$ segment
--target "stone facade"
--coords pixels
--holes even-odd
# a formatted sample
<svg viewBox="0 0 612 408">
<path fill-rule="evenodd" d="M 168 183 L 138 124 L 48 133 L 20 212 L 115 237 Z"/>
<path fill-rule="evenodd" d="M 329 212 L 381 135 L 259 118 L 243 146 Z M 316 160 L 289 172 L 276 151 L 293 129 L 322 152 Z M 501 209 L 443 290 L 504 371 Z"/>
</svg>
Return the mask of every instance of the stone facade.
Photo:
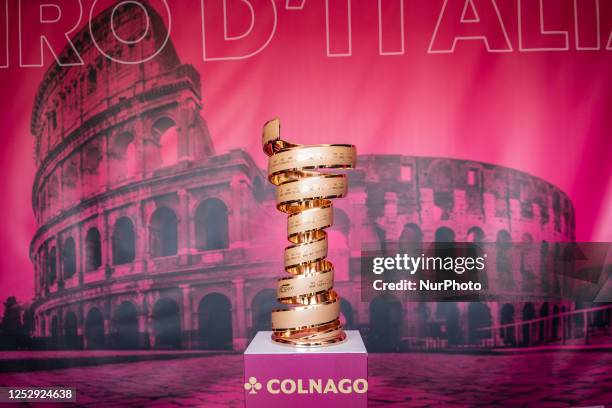
<svg viewBox="0 0 612 408">
<path fill-rule="evenodd" d="M 516 170 L 479 162 L 444 158 L 368 155 L 360 157 L 357 171 L 351 174 L 350 193 L 346 200 L 340 200 L 338 207 L 344 210 L 357 232 L 348 235 L 352 270 L 351 282 L 359 278 L 359 258 L 361 248 L 380 249 L 386 244 L 398 248 L 414 248 L 414 243 L 449 242 L 475 242 L 484 244 L 490 256 L 486 279 L 492 292 L 510 299 L 514 297 L 524 299 L 531 294 L 534 302 L 421 302 L 407 301 L 407 296 L 382 296 L 369 303 L 360 303 L 359 286 L 351 283 L 354 293 L 346 297 L 357 307 L 354 320 L 363 326 L 371 343 L 393 349 L 400 340 L 415 347 L 443 346 L 476 343 L 481 344 L 482 336 L 476 332 L 479 328 L 513 323 L 570 311 L 574 305 L 556 296 L 564 278 L 559 261 L 562 255 L 561 243 L 575 241 L 574 209 L 568 197 L 550 183 Z M 535 340 L 547 342 L 562 338 L 561 321 L 552 321 L 527 333 L 497 331 L 495 337 L 488 334 L 486 340 L 501 345 L 532 344 Z M 509 242 L 524 244 L 509 248 Z"/>
<path fill-rule="evenodd" d="M 73 39 L 86 65 L 50 68 L 43 79 L 34 103 L 31 132 L 36 139 L 35 158 L 38 167 L 31 197 L 38 226 L 29 251 L 35 270 L 35 303 L 36 335 L 55 348 L 178 348 L 243 349 L 255 331 L 269 328 L 271 309 L 275 307 L 275 279 L 283 274 L 281 264 L 285 218 L 275 210 L 273 192 L 263 172 L 243 149 L 217 154 L 201 112 L 200 76 L 192 66 L 181 63 L 170 41 L 153 61 L 137 65 L 118 64 L 97 54 L 86 29 Z M 530 259 L 528 265 L 511 259 L 511 277 L 516 283 L 547 282 L 540 273 L 542 263 L 556 260 L 555 243 L 575 240 L 574 210 L 568 196 L 549 183 L 519 171 L 474 161 L 392 155 L 368 155 L 359 157 L 358 169 L 350 173 L 350 197 L 337 201 L 329 258 L 336 264 L 336 288 L 343 297 L 342 312 L 347 326 L 362 328 L 368 340 L 383 347 L 442 338 L 450 345 L 468 342 L 471 307 L 489 314 L 490 325 L 569 310 L 573 305 L 557 302 L 501 305 L 497 303 L 411 303 L 385 298 L 366 303 L 360 301 L 359 255 L 363 246 L 420 239 L 423 243 L 437 240 L 546 243 L 546 257 Z M 160 17 L 149 8 L 153 23 L 146 40 L 132 46 L 113 41 L 104 22 L 108 12 L 98 15 L 94 35 L 107 41 L 108 48 L 119 54 L 145 52 L 167 35 Z M 127 5 L 118 14 L 125 36 L 134 35 L 143 15 Z M 376 340 L 391 329 L 391 344 Z"/>
</svg>

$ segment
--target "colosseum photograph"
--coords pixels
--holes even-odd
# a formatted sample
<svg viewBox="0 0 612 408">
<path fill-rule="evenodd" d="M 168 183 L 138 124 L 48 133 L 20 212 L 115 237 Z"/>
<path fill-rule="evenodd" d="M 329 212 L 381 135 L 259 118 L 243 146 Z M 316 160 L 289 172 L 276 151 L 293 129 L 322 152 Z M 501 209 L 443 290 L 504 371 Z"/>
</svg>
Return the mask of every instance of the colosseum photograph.
<svg viewBox="0 0 612 408">
<path fill-rule="evenodd" d="M 147 2 L 116 2 L 69 37 L 83 64 L 50 63 L 36 83 L 27 129 L 33 142 L 33 182 L 27 186 L 30 196 L 19 205 L 33 208 L 33 233 L 29 237 L 28 256 L 32 271 L 19 270 L 21 280 L 33 280 L 31 298 L 15 298 L 10 286 L 4 288 L 4 322 L 0 329 L 0 348 L 21 350 L 0 359 L 0 386 L 26 385 L 51 386 L 55 372 L 69 385 L 88 370 L 104 376 L 116 363 L 118 376 L 168 364 L 175 372 L 198 373 L 195 362 L 206 359 L 219 368 L 219 376 L 239 385 L 233 388 L 217 387 L 183 406 L 241 405 L 241 354 L 259 331 L 271 330 L 271 311 L 277 308 L 276 281 L 283 273 L 282 250 L 285 246 L 285 218 L 276 209 L 275 188 L 268 182 L 263 153 L 255 149 L 265 117 L 247 134 L 227 139 L 229 112 L 213 126 L 208 107 L 219 103 L 208 95 L 219 93 L 214 76 L 207 77 L 173 40 L 165 15 Z M 451 371 L 468 366 L 491 372 L 491 383 L 482 383 L 463 399 L 453 400 L 457 406 L 471 406 L 495 384 L 533 364 L 559 374 L 564 358 L 581 359 L 578 350 L 587 350 L 584 364 L 604 378 L 585 393 L 556 401 L 559 406 L 612 403 L 611 378 L 601 370 L 612 362 L 612 293 L 605 249 L 594 272 L 570 267 L 572 244 L 589 240 L 577 233 L 582 217 L 571 197 L 562 188 L 530 172 L 466 155 L 414 155 L 411 148 L 378 149 L 376 141 L 361 149 L 357 140 L 357 168 L 348 172 L 349 195 L 334 201 L 334 224 L 327 232 L 330 245 L 328 257 L 335 265 L 335 289 L 341 297 L 340 314 L 345 329 L 359 331 L 371 356 L 370 405 L 451 406 L 450 393 L 426 385 L 418 392 L 433 394 L 420 402 L 409 395 L 395 400 L 387 394 L 414 380 L 406 370 L 413 358 L 424 361 L 414 374 L 431 373 L 439 365 Z M 388 291 L 364 302 L 362 295 L 362 251 L 406 250 L 430 243 L 471 243 L 488 248 L 488 267 L 482 278 L 496 295 L 463 301 L 416 301 Z M 498 385 L 497 398 L 484 399 L 483 405 L 518 406 L 550 402 L 551 395 L 537 395 L 536 399 L 514 396 L 514 388 Z M 161 407 L 191 396 L 197 386 L 172 373 L 178 391 L 162 390 L 156 394 Z M 293 141 L 320 128 L 314 117 L 291 129 Z M 597 288 L 589 300 L 573 299 L 567 290 L 587 284 Z M 120 59 L 155 54 L 149 61 L 137 64 L 117 63 Z M 56 60 L 74 60 L 73 48 L 67 44 Z M 10 312 L 20 328 L 19 336 L 10 333 Z M 153 401 L 134 399 L 124 405 L 144 407 Z M 600 170 L 609 184 L 609 157 Z M 329 138 L 353 142 L 349 133 Z M 118 406 L 125 403 L 117 399 L 97 406 Z M 204 376 L 217 385 L 210 365 Z M 290 12 L 277 3 L 279 19 Z M 36 353 L 55 353 L 55 363 Z M 224 92 L 231 92 L 231 80 L 224 79 Z M 234 61 L 223 63 L 227 70 L 236 70 Z M 237 121 L 250 112 L 232 112 Z M 437 381 L 421 375 L 416 383 Z M 91 390 L 91 403 L 102 396 Z M 388 368 L 394 380 L 381 373 Z M 20 373 L 34 378 L 28 384 Z M 235 77 L 236 87 L 246 79 Z M 84 366 L 75 361 L 91 358 Z M 579 369 L 567 369 L 579 377 Z"/>
</svg>

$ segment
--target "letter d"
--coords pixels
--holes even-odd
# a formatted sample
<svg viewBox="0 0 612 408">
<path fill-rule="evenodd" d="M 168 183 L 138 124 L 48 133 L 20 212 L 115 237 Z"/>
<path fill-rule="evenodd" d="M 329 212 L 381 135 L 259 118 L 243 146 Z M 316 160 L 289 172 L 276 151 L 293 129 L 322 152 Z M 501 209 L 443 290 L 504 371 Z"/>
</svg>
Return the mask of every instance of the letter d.
<svg viewBox="0 0 612 408">
<path fill-rule="evenodd" d="M 277 24 L 277 12 L 274 0 L 262 2 L 257 2 L 257 10 L 249 0 L 201 0 L 203 48 L 203 61 L 226 60 L 237 60 L 249 58 L 261 52 L 270 42 L 274 36 Z M 235 25 L 244 27 L 242 33 L 230 35 L 228 28 L 231 13 Z M 228 13 L 228 3 L 233 3 L 232 12 Z"/>
</svg>

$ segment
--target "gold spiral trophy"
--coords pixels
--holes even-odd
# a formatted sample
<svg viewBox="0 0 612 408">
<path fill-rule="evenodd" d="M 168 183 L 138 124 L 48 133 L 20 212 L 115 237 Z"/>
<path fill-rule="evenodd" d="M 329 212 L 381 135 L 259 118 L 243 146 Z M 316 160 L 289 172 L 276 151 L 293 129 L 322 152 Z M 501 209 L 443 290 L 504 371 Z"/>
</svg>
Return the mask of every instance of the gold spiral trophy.
<svg viewBox="0 0 612 408">
<path fill-rule="evenodd" d="M 277 118 L 265 123 L 263 130 L 263 150 L 269 156 L 268 169 L 268 180 L 277 187 L 276 198 L 278 210 L 288 214 L 288 240 L 293 244 L 286 248 L 284 257 L 285 271 L 291 276 L 278 279 L 277 297 L 279 302 L 290 306 L 272 311 L 272 341 L 300 347 L 329 345 L 343 341 L 346 337 L 339 319 L 340 307 L 340 298 L 333 288 L 333 265 L 326 257 L 328 253 L 328 239 L 325 229 L 331 226 L 333 221 L 332 199 L 344 197 L 347 192 L 347 175 L 320 171 L 326 169 L 349 169 L 356 166 L 356 150 L 354 146 L 341 144 L 321 145 L 299 145 L 282 140 L 280 136 L 280 123 Z"/>
</svg>

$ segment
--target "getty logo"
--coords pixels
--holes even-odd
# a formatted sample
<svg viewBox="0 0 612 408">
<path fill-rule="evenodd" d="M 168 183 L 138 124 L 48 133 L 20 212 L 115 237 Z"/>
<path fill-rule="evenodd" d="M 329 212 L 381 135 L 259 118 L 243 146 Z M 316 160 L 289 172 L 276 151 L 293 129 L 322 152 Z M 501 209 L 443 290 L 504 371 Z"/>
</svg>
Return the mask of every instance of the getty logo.
<svg viewBox="0 0 612 408">
<path fill-rule="evenodd" d="M 244 384 L 244 386 L 245 390 L 249 391 L 249 394 L 256 394 L 258 393 L 256 392 L 262 388 L 262 384 L 258 382 L 256 378 L 254 377 L 250 377 L 247 383 Z"/>
<path fill-rule="evenodd" d="M 287 378 L 288 379 L 269 379 L 266 383 L 265 391 L 272 395 L 285 394 L 363 394 L 367 392 L 368 388 L 368 383 L 366 379 L 360 378 L 353 380 L 346 378 L 336 381 L 333 379 L 311 379 L 305 380 L 299 379 L 295 380 Z M 254 377 L 250 377 L 244 385 L 244 389 L 250 394 L 255 394 L 263 388 L 262 384 Z"/>
</svg>

